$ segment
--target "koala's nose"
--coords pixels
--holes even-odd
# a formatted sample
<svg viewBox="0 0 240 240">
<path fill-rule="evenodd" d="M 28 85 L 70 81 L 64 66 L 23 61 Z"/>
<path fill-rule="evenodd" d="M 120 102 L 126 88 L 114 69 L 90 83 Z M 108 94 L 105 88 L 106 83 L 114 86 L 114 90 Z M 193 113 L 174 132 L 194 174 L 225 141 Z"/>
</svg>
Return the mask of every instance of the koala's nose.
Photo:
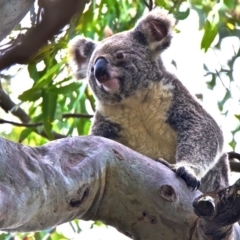
<svg viewBox="0 0 240 240">
<path fill-rule="evenodd" d="M 96 60 L 98 61 L 95 62 L 94 69 L 94 75 L 97 80 L 101 83 L 102 83 L 108 80 L 109 79 L 109 75 L 107 69 L 107 65 L 108 63 L 106 59 L 102 57 Z"/>
</svg>

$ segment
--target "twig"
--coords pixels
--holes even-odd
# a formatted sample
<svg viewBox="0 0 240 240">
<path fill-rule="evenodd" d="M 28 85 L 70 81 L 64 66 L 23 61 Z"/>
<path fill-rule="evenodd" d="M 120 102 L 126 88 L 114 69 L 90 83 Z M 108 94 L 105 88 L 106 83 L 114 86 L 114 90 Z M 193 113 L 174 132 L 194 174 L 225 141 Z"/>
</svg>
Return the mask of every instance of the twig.
<svg viewBox="0 0 240 240">
<path fill-rule="evenodd" d="M 233 151 L 232 152 L 228 152 L 228 155 L 230 167 L 231 171 L 238 172 L 240 172 L 240 162 L 234 160 L 236 159 L 240 161 L 240 154 Z"/>
<path fill-rule="evenodd" d="M 240 154 L 233 151 L 231 152 L 226 153 L 228 154 L 229 161 L 230 160 L 231 160 L 235 159 L 240 160 Z"/>
<path fill-rule="evenodd" d="M 216 74 L 220 80 L 223 86 L 227 92 L 230 92 L 229 88 L 226 87 L 220 75 L 218 70 L 215 69 Z"/>
<path fill-rule="evenodd" d="M 44 124 L 40 122 L 38 123 L 19 123 L 11 121 L 6 120 L 4 119 L 0 119 L 0 124 L 4 124 L 6 123 L 11 124 L 15 126 L 24 127 L 32 128 L 33 127 L 41 126 Z"/>
<path fill-rule="evenodd" d="M 146 5 L 150 12 L 153 8 L 153 1 L 151 0 L 149 0 L 149 4 L 146 0 L 143 0 L 144 4 Z"/>
<path fill-rule="evenodd" d="M 30 120 L 30 118 L 23 109 L 16 105 L 11 99 L 4 91 L 2 88 L 1 81 L 0 83 L 0 107 L 7 113 L 11 112 L 14 116 L 18 117 L 23 123 L 28 123 Z"/>
<path fill-rule="evenodd" d="M 80 113 L 65 113 L 67 114 L 62 114 L 62 118 L 91 118 L 94 116 L 92 115 Z"/>
</svg>

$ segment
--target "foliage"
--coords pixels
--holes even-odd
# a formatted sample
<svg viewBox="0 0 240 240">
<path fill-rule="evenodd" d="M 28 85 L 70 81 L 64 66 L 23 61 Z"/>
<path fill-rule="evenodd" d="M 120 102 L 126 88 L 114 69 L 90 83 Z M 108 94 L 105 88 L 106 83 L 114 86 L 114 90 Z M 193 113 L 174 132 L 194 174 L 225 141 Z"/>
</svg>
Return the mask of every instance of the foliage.
<svg viewBox="0 0 240 240">
<path fill-rule="evenodd" d="M 57 35 L 30 60 L 27 66 L 29 77 L 32 81 L 32 87 L 27 89 L 18 97 L 21 103 L 21 107 L 27 112 L 31 119 L 31 123 L 38 123 L 42 121 L 43 125 L 35 128 L 20 128 L 14 127 L 11 134 L 8 137 L 15 140 L 24 141 L 28 144 L 37 145 L 45 143 L 47 140 L 37 134 L 44 129 L 49 140 L 54 139 L 53 131 L 63 134 L 64 136 L 79 135 L 87 135 L 91 124 L 90 118 L 63 118 L 63 113 L 71 113 L 92 114 L 94 111 L 94 100 L 92 94 L 85 81 L 76 81 L 71 75 L 67 60 L 67 46 L 69 41 L 77 35 L 81 34 L 99 41 L 104 38 L 106 33 L 106 25 L 114 33 L 129 29 L 134 26 L 135 22 L 141 17 L 144 11 L 148 11 L 143 0 L 132 1 L 134 0 L 97 0 L 90 3 L 86 8 L 81 17 L 77 16 Z M 156 0 L 155 4 L 166 9 L 172 13 L 178 21 L 184 21 L 189 15 L 191 9 L 197 11 L 199 18 L 199 27 L 203 34 L 200 48 L 206 52 L 210 49 L 220 49 L 222 41 L 229 36 L 236 36 L 239 40 L 240 10 L 240 5 L 239 1 L 229 0 L 221 0 L 217 1 L 207 0 L 202 1 L 198 0 L 189 0 L 191 1 L 177 0 L 172 1 L 166 0 Z M 234 71 L 234 65 L 240 54 L 240 49 L 236 49 L 230 59 L 226 59 L 226 66 L 221 65 L 220 69 L 216 71 L 210 70 L 206 64 L 204 67 L 206 74 L 207 84 L 210 89 L 214 90 L 215 86 L 224 79 L 225 92 L 218 104 L 220 113 L 227 115 L 226 102 L 233 97 L 231 87 L 236 80 L 233 75 Z M 67 239 L 54 231 L 45 231 L 40 233 L 22 234 L 15 235 L 16 239 Z M 235 135 L 240 132 L 240 119 L 239 112 L 236 116 L 236 125 L 232 131 L 233 138 L 230 144 L 233 148 L 236 146 Z M 21 24 L 13 31 L 12 35 L 15 35 L 22 31 L 25 26 Z M 0 239 L 11 239 L 12 235 L 2 234 Z M 24 84 L 24 80 L 19 79 L 20 84 Z M 79 222 L 75 222 L 80 232 Z"/>
</svg>

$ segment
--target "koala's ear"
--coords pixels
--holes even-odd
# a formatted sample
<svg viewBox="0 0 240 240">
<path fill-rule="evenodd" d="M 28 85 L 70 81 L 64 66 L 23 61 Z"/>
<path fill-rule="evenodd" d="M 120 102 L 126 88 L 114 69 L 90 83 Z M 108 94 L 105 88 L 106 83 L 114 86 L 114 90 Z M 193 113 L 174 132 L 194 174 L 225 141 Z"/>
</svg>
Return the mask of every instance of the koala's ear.
<svg viewBox="0 0 240 240">
<path fill-rule="evenodd" d="M 172 16 L 168 14 L 163 10 L 159 8 L 156 8 L 150 12 L 144 17 L 138 21 L 136 26 L 133 31 L 134 37 L 140 44 L 144 45 L 148 45 L 150 49 L 153 53 L 154 54 L 158 55 L 159 54 L 170 45 L 172 36 L 172 25 L 173 20 Z"/>
<path fill-rule="evenodd" d="M 87 67 L 88 69 L 88 64 L 92 54 L 98 43 L 90 39 L 84 37 L 78 36 L 71 40 L 68 46 L 68 58 L 70 67 L 74 74 L 77 79 L 82 79 L 86 77 Z"/>
</svg>

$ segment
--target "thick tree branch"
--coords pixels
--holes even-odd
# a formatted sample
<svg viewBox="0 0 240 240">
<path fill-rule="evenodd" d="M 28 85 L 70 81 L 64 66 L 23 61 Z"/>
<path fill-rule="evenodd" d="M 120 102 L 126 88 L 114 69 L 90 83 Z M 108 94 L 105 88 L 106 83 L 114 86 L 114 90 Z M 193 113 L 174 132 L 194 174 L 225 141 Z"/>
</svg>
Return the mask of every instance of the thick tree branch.
<svg viewBox="0 0 240 240">
<path fill-rule="evenodd" d="M 6 0 L 0 0 L 0 41 L 7 36 L 10 32 L 22 19 L 30 9 L 32 5 L 34 2 L 34 0 L 17 0 L 19 1 L 13 0 L 4 1 Z"/>
<path fill-rule="evenodd" d="M 62 29 L 65 25 L 69 23 L 74 14 L 78 12 L 81 13 L 84 9 L 85 5 L 89 0 L 82 0 L 84 1 L 76 0 L 67 0 L 69 1 L 61 0 L 50 1 L 48 0 L 39 0 L 39 4 L 40 4 L 43 10 L 42 21 L 33 28 L 30 29 L 26 34 L 23 39 L 19 44 L 13 45 L 13 47 L 0 56 L 0 71 L 16 63 L 22 64 L 27 62 L 31 56 L 32 56 L 50 39 Z"/>
<path fill-rule="evenodd" d="M 240 162 L 238 162 L 230 160 L 229 162 L 231 171 L 238 172 L 240 172 Z"/>
<path fill-rule="evenodd" d="M 233 185 L 226 189 L 216 192 L 207 193 L 199 197 L 195 200 L 193 204 L 195 213 L 201 218 L 199 223 L 201 226 L 201 230 L 208 234 L 209 239 L 219 239 L 223 240 L 228 239 L 239 239 L 239 236 L 237 232 L 232 231 L 233 226 L 232 224 L 236 223 L 240 218 L 240 179 Z M 239 231 L 238 227 L 235 231 Z"/>
<path fill-rule="evenodd" d="M 240 162 L 235 160 L 240 160 L 240 154 L 232 151 L 233 152 L 228 152 L 228 156 L 231 170 L 236 172 L 240 172 Z"/>
<path fill-rule="evenodd" d="M 135 239 L 159 239 L 163 240 L 176 239 L 204 239 L 212 239 L 207 237 L 192 208 L 192 202 L 202 194 L 198 191 L 191 191 L 182 180 L 176 177 L 175 173 L 163 165 L 110 140 L 98 137 L 90 136 L 86 137 L 71 137 L 51 142 L 43 146 L 32 148 L 2 139 L 0 141 L 0 229 L 8 231 L 32 231 L 44 229 L 76 218 L 88 220 L 99 220 L 116 227 L 122 232 Z M 233 225 L 234 229 L 238 235 L 238 225 Z M 220 229 L 217 225 L 212 229 Z"/>
<path fill-rule="evenodd" d="M 228 152 L 228 156 L 230 160 L 234 160 L 235 159 L 240 160 L 240 154 L 233 151 L 232 152 Z"/>
</svg>

